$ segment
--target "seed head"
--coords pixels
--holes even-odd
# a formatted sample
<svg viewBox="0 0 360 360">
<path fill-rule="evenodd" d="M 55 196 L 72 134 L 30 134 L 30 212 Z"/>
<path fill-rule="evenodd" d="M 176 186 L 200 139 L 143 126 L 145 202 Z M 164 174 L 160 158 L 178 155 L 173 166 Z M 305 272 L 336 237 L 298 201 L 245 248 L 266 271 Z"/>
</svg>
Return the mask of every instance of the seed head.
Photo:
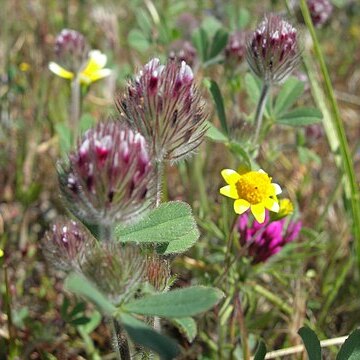
<svg viewBox="0 0 360 360">
<path fill-rule="evenodd" d="M 248 63 L 252 71 L 265 82 L 270 83 L 277 83 L 283 80 L 289 75 L 296 65 L 299 59 L 298 32 L 294 27 L 277 15 L 269 14 L 262 22 L 251 36 L 247 46 L 247 53 L 246 55 Z"/>
<path fill-rule="evenodd" d="M 62 270 L 67 271 L 79 269 L 84 257 L 85 252 L 87 248 L 91 247 L 94 242 L 92 237 L 81 224 L 73 220 L 63 219 L 58 221 L 51 226 L 51 230 L 47 231 L 42 242 L 42 245 L 44 253 L 49 262 L 53 263 L 56 267 Z"/>
<path fill-rule="evenodd" d="M 161 292 L 165 290 L 167 287 L 170 276 L 170 268 L 168 260 L 155 255 L 150 255 L 147 260 L 146 265 L 146 279 L 156 290 Z"/>
<path fill-rule="evenodd" d="M 78 216 L 88 222 L 104 225 L 110 225 L 115 221 L 121 221 L 125 222 L 135 217 L 150 204 L 149 201 L 152 197 L 152 167 L 144 139 L 141 135 L 128 128 L 125 124 L 117 122 L 101 122 L 94 128 L 86 132 L 82 139 L 78 142 L 77 149 L 69 155 L 69 162 L 59 167 L 59 176 L 61 190 L 71 210 Z"/>
<path fill-rule="evenodd" d="M 146 264 L 142 255 L 141 255 L 139 247 L 124 246 L 118 243 L 101 243 L 86 254 L 86 257 L 81 269 L 85 276 L 97 286 L 100 290 L 106 294 L 113 303 L 118 304 L 123 301 L 127 300 L 138 290 L 141 283 L 143 282 L 146 269 Z"/>
<path fill-rule="evenodd" d="M 79 72 L 84 65 L 87 61 L 89 51 L 89 47 L 84 36 L 80 33 L 74 30 L 67 29 L 63 29 L 58 35 L 56 39 L 55 46 L 55 51 L 57 58 L 58 63 L 68 70 L 75 73 Z"/>
<path fill-rule="evenodd" d="M 169 61 L 166 65 L 162 65 L 159 59 L 155 58 L 144 66 L 135 79 L 128 84 L 127 93 L 120 97 L 117 102 L 118 108 L 125 122 L 144 136 L 151 148 L 151 154 L 156 161 L 177 161 L 189 155 L 200 145 L 206 130 L 204 124 L 205 118 L 202 101 L 198 92 L 194 85 L 194 77 L 191 69 L 183 60 L 180 64 L 175 61 Z"/>
<path fill-rule="evenodd" d="M 331 15 L 333 10 L 333 6 L 329 0 L 307 0 L 307 3 L 311 16 L 313 22 L 316 27 L 320 27 L 329 19 Z"/>
</svg>

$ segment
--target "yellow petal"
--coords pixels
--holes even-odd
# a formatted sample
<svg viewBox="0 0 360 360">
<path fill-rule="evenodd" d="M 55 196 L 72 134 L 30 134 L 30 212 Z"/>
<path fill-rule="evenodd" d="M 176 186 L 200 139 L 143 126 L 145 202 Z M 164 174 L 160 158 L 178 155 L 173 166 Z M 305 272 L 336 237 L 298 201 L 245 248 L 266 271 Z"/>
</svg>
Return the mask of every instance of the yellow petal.
<svg viewBox="0 0 360 360">
<path fill-rule="evenodd" d="M 102 69 L 88 75 L 92 82 L 93 82 L 102 78 L 109 76 L 111 74 L 111 70 L 106 68 L 104 69 Z"/>
<path fill-rule="evenodd" d="M 272 183 L 273 188 L 275 192 L 275 195 L 280 195 L 278 194 L 282 193 L 282 189 L 281 189 L 280 185 L 276 184 L 277 183 Z"/>
<path fill-rule="evenodd" d="M 82 73 L 86 73 L 88 75 L 92 73 L 96 72 L 101 69 L 106 65 L 107 60 L 107 56 L 99 51 L 100 50 L 91 50 L 89 54 L 89 60 L 86 66 L 82 72 Z"/>
<path fill-rule="evenodd" d="M 238 197 L 239 197 L 235 186 L 231 185 L 226 185 L 220 189 L 220 194 L 234 199 L 238 199 Z"/>
<path fill-rule="evenodd" d="M 265 200 L 264 204 L 265 208 L 266 208 L 271 211 L 278 213 L 280 208 L 278 201 L 277 201 L 273 199 L 269 198 Z"/>
<path fill-rule="evenodd" d="M 243 199 L 237 199 L 239 200 L 235 200 L 234 205 L 234 209 L 235 213 L 240 214 L 242 214 L 250 208 L 250 203 L 247 201 Z"/>
<path fill-rule="evenodd" d="M 56 63 L 55 62 L 51 62 L 50 61 L 49 66 L 50 71 L 51 71 L 60 77 L 67 79 L 72 79 L 74 76 L 75 75 L 71 72 L 65 69 Z"/>
<path fill-rule="evenodd" d="M 260 204 L 251 205 L 251 211 L 255 218 L 258 223 L 263 223 L 265 219 L 265 208 L 263 204 L 262 203 L 258 203 Z"/>
<path fill-rule="evenodd" d="M 0 258 L 3 257 L 4 253 L 2 249 L 0 247 Z"/>
<path fill-rule="evenodd" d="M 240 175 L 235 171 L 231 169 L 225 169 L 221 171 L 221 174 L 226 182 L 226 183 L 230 184 L 234 184 L 240 179 Z"/>
</svg>

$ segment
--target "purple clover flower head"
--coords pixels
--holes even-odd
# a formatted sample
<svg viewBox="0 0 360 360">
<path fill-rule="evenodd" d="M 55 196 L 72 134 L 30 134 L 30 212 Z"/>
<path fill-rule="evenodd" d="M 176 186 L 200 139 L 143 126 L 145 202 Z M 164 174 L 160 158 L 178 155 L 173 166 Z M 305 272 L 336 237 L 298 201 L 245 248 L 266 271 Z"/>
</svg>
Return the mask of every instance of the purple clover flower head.
<svg viewBox="0 0 360 360">
<path fill-rule="evenodd" d="M 247 36 L 245 31 L 236 31 L 229 36 L 228 42 L 225 48 L 225 56 L 226 62 L 232 66 L 235 66 L 241 63 L 244 59 L 246 55 L 246 38 Z"/>
<path fill-rule="evenodd" d="M 246 55 L 248 63 L 252 71 L 265 82 L 269 84 L 281 82 L 288 76 L 298 63 L 300 52 L 298 42 L 298 32 L 294 27 L 277 15 L 270 14 L 262 21 L 256 30 L 251 36 L 247 46 L 247 53 Z"/>
<path fill-rule="evenodd" d="M 135 132 L 117 120 L 116 122 L 101 122 L 94 128 L 87 131 L 79 142 L 76 150 L 69 155 L 69 162 L 59 168 L 60 187 L 64 196 L 75 215 L 88 222 L 103 225 L 110 225 L 116 221 L 126 222 L 135 217 L 143 210 L 150 205 L 149 201 L 152 197 L 152 165 L 143 136 Z"/>
<path fill-rule="evenodd" d="M 307 0 L 307 3 L 311 16 L 313 22 L 316 27 L 320 27 L 329 19 L 331 15 L 333 10 L 333 6 L 329 0 Z"/>
<path fill-rule="evenodd" d="M 74 30 L 68 29 L 63 29 L 58 35 L 55 42 L 55 53 L 58 59 L 59 64 L 68 70 L 75 73 L 79 72 L 86 63 L 88 59 L 89 47 L 85 38 L 82 34 Z"/>
<path fill-rule="evenodd" d="M 177 40 L 170 45 L 170 51 L 169 56 L 171 59 L 179 61 L 180 63 L 184 61 L 184 62 L 190 66 L 193 66 L 195 62 L 197 55 L 197 54 L 196 50 L 189 41 L 183 40 Z"/>
<path fill-rule="evenodd" d="M 206 130 L 204 123 L 206 119 L 203 108 L 203 102 L 194 84 L 194 76 L 190 66 L 183 61 L 181 63 L 171 60 L 165 65 L 161 64 L 159 59 L 154 58 L 143 67 L 134 80 L 128 84 L 127 93 L 120 97 L 117 102 L 118 108 L 124 121 L 130 126 L 144 136 L 150 147 L 151 156 L 158 162 L 167 161 L 175 162 L 190 155 L 200 145 Z"/>
<path fill-rule="evenodd" d="M 246 214 L 239 216 L 237 227 L 240 234 L 240 241 L 241 245 L 247 248 L 248 254 L 251 257 L 254 264 L 267 261 L 272 256 L 278 253 L 286 244 L 295 240 L 298 236 L 302 226 L 301 221 L 293 221 L 287 222 L 286 218 L 270 222 L 269 214 L 267 211 L 264 223 L 260 224 L 255 219 L 251 223 L 249 216 Z"/>
<path fill-rule="evenodd" d="M 65 271 L 75 270 L 79 269 L 84 257 L 85 252 L 93 243 L 93 239 L 89 233 L 83 228 L 83 226 L 73 220 L 62 219 L 53 224 L 50 230 L 46 232 L 42 243 L 44 254 L 48 261 L 52 263 L 58 268 Z"/>
</svg>

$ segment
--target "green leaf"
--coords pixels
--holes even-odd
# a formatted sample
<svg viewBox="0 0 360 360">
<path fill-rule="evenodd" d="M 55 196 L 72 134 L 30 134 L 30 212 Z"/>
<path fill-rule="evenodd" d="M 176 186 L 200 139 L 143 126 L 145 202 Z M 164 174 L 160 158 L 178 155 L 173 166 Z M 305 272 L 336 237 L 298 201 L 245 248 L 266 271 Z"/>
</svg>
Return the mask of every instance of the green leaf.
<svg viewBox="0 0 360 360">
<path fill-rule="evenodd" d="M 251 161 L 249 156 L 240 143 L 234 141 L 230 143 L 229 146 L 230 151 L 238 157 L 239 157 L 241 161 L 246 168 L 251 169 Z"/>
<path fill-rule="evenodd" d="M 298 333 L 301 337 L 305 346 L 308 356 L 309 360 L 321 360 L 322 356 L 321 353 L 321 349 L 320 342 L 317 337 L 314 331 L 307 327 L 302 327 L 298 332 Z"/>
<path fill-rule="evenodd" d="M 314 124 L 320 122 L 322 118 L 322 113 L 317 109 L 313 108 L 309 108 L 303 107 L 289 112 L 276 119 L 276 123 L 283 125 L 296 126 L 304 126 Z"/>
<path fill-rule="evenodd" d="M 128 303 L 123 308 L 125 311 L 145 315 L 165 317 L 173 318 L 177 318 L 193 316 L 208 310 L 217 304 L 224 296 L 223 292 L 215 288 L 199 286 L 195 286 L 181 289 L 177 289 L 166 293 L 157 294 L 141 298 Z"/>
<path fill-rule="evenodd" d="M 186 250 L 199 238 L 199 234 L 196 223 L 192 214 L 191 208 L 187 203 L 176 201 L 162 204 L 157 208 L 151 211 L 149 215 L 135 224 L 129 226 L 119 225 L 115 228 L 115 233 L 119 241 L 124 242 L 151 243 L 169 243 L 169 249 L 168 251 L 175 252 L 176 249 Z M 170 245 L 172 241 L 178 241 L 172 245 Z"/>
<path fill-rule="evenodd" d="M 257 104 L 259 100 L 263 84 L 262 84 L 261 80 L 250 73 L 245 74 L 245 85 L 246 91 L 249 97 L 249 98 L 254 105 L 258 105 Z M 264 112 L 265 117 L 269 117 L 270 111 L 270 102 L 269 97 L 268 97 Z"/>
<path fill-rule="evenodd" d="M 290 108 L 302 94 L 304 91 L 304 83 L 294 77 L 290 77 L 284 84 L 281 89 L 276 99 L 274 109 L 275 115 L 280 116 L 284 112 Z"/>
<path fill-rule="evenodd" d="M 243 29 L 246 28 L 250 21 L 251 17 L 250 12 L 245 8 L 241 8 L 239 9 L 238 18 L 238 24 L 237 24 L 239 29 Z"/>
<path fill-rule="evenodd" d="M 158 253 L 163 255 L 176 254 L 182 253 L 184 252 L 193 246 L 199 238 L 199 232 L 197 227 L 187 233 L 170 242 L 161 244 L 158 245 L 157 250 Z"/>
<path fill-rule="evenodd" d="M 351 333 L 342 346 L 336 358 L 336 360 L 356 360 L 360 359 L 360 329 L 357 329 Z"/>
<path fill-rule="evenodd" d="M 166 336 L 162 335 L 154 330 L 149 326 L 141 321 L 127 314 L 121 314 L 119 319 L 128 334 L 133 341 L 135 343 L 151 350 L 155 352 L 160 355 L 162 359 L 169 360 L 174 359 L 179 352 L 178 346 L 173 340 Z"/>
<path fill-rule="evenodd" d="M 128 37 L 128 39 L 129 45 L 135 49 L 140 52 L 144 52 L 145 51 L 149 48 L 150 44 L 143 32 L 137 29 L 133 29 L 129 32 Z"/>
<path fill-rule="evenodd" d="M 98 311 L 94 310 L 90 315 L 88 323 L 79 326 L 85 333 L 89 334 L 92 332 L 100 325 L 102 318 L 101 314 Z"/>
<path fill-rule="evenodd" d="M 202 61 L 204 62 L 207 60 L 207 56 L 209 44 L 209 41 L 206 33 L 205 30 L 200 27 L 192 32 L 192 42 L 197 50 L 200 56 Z"/>
<path fill-rule="evenodd" d="M 111 315 L 117 310 L 98 289 L 83 276 L 77 273 L 70 273 L 65 280 L 65 284 L 64 285 L 67 290 L 72 292 L 78 295 L 86 298 L 97 306 L 101 312 L 108 315 Z"/>
<path fill-rule="evenodd" d="M 197 327 L 196 323 L 194 319 L 190 317 L 185 317 L 183 318 L 175 318 L 170 321 L 178 328 L 178 329 L 187 339 L 190 343 L 194 340 L 197 334 Z"/>
<path fill-rule="evenodd" d="M 222 142 L 220 143 L 228 142 L 228 139 L 226 135 L 224 134 L 213 125 L 212 123 L 208 122 L 207 123 L 207 127 L 208 129 L 206 133 L 206 136 L 215 142 Z"/>
<path fill-rule="evenodd" d="M 257 349 L 255 356 L 254 355 L 254 360 L 264 360 L 266 355 L 266 346 L 264 342 L 262 341 L 260 341 L 260 342 Z"/>
<path fill-rule="evenodd" d="M 209 59 L 211 59 L 215 57 L 221 53 L 221 52 L 225 47 L 227 43 L 228 39 L 228 34 L 224 29 L 220 28 L 215 34 L 213 38 L 211 46 L 209 55 Z"/>
<path fill-rule="evenodd" d="M 227 122 L 224 104 L 222 95 L 220 90 L 217 84 L 214 80 L 211 80 L 209 89 L 215 103 L 216 109 L 221 125 L 222 128 L 226 135 L 228 135 L 228 131 Z"/>
<path fill-rule="evenodd" d="M 76 326 L 77 325 L 82 325 L 87 324 L 90 320 L 91 319 L 85 316 L 81 316 L 81 317 L 76 318 L 70 321 L 70 325 L 71 324 Z"/>
</svg>

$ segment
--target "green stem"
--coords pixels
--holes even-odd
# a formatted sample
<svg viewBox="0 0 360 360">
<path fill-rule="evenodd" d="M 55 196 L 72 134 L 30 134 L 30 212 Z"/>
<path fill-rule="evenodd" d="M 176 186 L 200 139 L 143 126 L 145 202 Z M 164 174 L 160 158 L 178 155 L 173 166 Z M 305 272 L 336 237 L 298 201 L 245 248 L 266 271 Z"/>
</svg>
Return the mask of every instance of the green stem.
<svg viewBox="0 0 360 360">
<path fill-rule="evenodd" d="M 334 125 L 337 137 L 339 141 L 339 148 L 342 159 L 344 172 L 350 189 L 353 221 L 354 232 L 358 264 L 360 268 L 360 197 L 354 170 L 353 162 L 347 140 L 343 123 L 341 119 L 340 113 L 328 71 L 312 21 L 306 1 L 307 0 L 301 0 L 300 3 L 301 10 L 307 27 L 311 35 L 314 47 L 315 54 L 318 60 L 323 78 L 324 78 L 325 88 L 332 112 Z"/>
<path fill-rule="evenodd" d="M 70 127 L 72 130 L 72 144 L 76 144 L 78 134 L 79 130 L 80 112 L 81 100 L 81 85 L 78 76 L 77 76 L 72 80 L 71 85 L 71 94 L 70 117 Z"/>
<path fill-rule="evenodd" d="M 239 290 L 235 296 L 235 305 L 237 317 L 238 322 L 240 331 L 241 339 L 241 343 L 243 351 L 243 356 L 244 360 L 250 360 L 250 349 L 248 339 L 248 333 L 245 321 L 245 318 L 241 303 L 240 294 Z"/>
<path fill-rule="evenodd" d="M 255 117 L 255 124 L 256 128 L 254 138 L 254 144 L 256 145 L 258 141 L 261 129 L 262 128 L 263 116 L 266 103 L 270 88 L 270 86 L 268 83 L 264 83 L 261 92 L 259 100 L 257 106 Z"/>
</svg>

